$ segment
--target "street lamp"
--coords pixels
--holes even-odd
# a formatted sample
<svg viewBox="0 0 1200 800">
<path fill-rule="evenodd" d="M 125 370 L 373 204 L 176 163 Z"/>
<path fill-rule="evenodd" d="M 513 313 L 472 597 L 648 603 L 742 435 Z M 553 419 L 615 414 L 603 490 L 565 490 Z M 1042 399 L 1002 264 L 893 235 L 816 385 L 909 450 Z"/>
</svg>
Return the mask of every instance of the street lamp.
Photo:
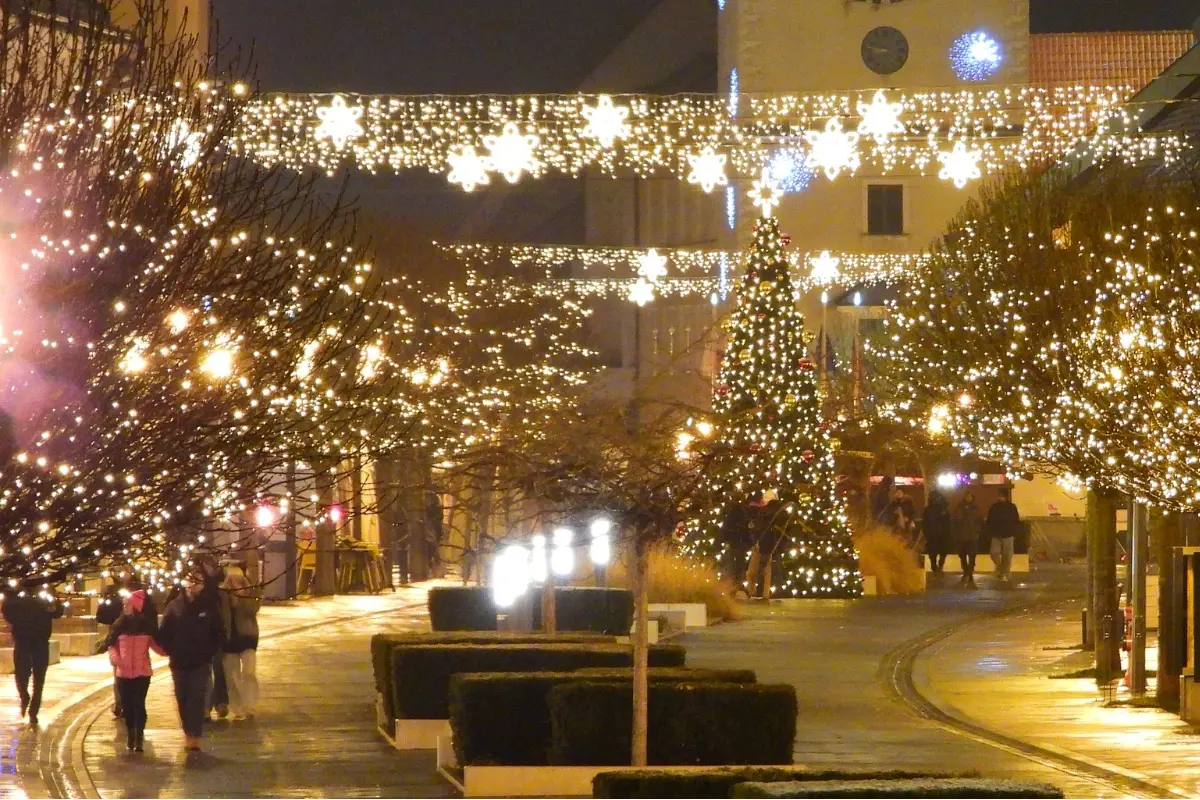
<svg viewBox="0 0 1200 800">
<path fill-rule="evenodd" d="M 514 545 L 508 547 L 497 556 L 493 565 L 493 598 L 498 608 L 511 608 L 521 596 L 528 590 L 530 582 L 530 553 L 526 548 Z"/>
<path fill-rule="evenodd" d="M 572 547 L 574 533 L 570 528 L 560 527 L 553 532 L 553 548 L 550 558 L 550 567 L 553 574 L 558 577 L 568 577 L 572 574 L 574 567 L 574 553 Z"/>
<path fill-rule="evenodd" d="M 611 544 L 610 535 L 612 524 L 610 520 L 603 518 L 598 518 L 592 522 L 590 526 L 591 542 L 589 550 L 589 555 L 595 570 L 597 581 L 601 586 L 606 583 L 606 568 L 611 559 Z"/>
<path fill-rule="evenodd" d="M 530 576 L 533 583 L 540 584 L 546 583 L 548 575 L 546 544 L 546 536 L 538 534 L 531 538 L 532 550 L 530 561 Z"/>
</svg>

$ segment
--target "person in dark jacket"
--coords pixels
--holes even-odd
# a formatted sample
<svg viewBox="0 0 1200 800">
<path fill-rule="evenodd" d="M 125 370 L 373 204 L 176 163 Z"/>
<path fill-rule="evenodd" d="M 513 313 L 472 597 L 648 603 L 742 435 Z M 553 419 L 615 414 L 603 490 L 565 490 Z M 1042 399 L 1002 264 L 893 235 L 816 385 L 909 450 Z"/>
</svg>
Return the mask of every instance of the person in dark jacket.
<svg viewBox="0 0 1200 800">
<path fill-rule="evenodd" d="M 4 619 L 8 622 L 12 634 L 14 669 L 18 693 L 20 698 L 22 719 L 28 713 L 30 726 L 37 727 L 46 672 L 49 665 L 49 646 L 52 630 L 53 620 L 63 616 L 64 608 L 56 598 L 27 591 L 14 591 L 6 594 L 2 611 Z M 32 677 L 32 693 L 29 685 Z"/>
<path fill-rule="evenodd" d="M 199 751 L 211 680 L 213 659 L 221 652 L 222 632 L 219 608 L 209 603 L 205 593 L 205 574 L 197 573 L 186 579 L 184 590 L 168 604 L 163 614 L 158 633 L 158 643 L 168 653 L 178 710 L 185 736 L 185 750 Z"/>
<path fill-rule="evenodd" d="M 926 544 L 926 552 L 930 557 L 932 572 L 942 573 L 951 538 L 952 519 L 948 502 L 942 492 L 932 491 L 929 497 L 929 502 L 924 512 L 922 523 L 922 529 Z"/>
<path fill-rule="evenodd" d="M 131 594 L 138 591 L 143 591 L 143 599 L 138 613 L 148 618 L 157 626 L 158 611 L 155 602 L 142 582 L 132 572 L 126 574 L 119 583 L 114 583 L 101 597 L 96 614 L 97 623 L 108 626 L 113 626 L 125 611 L 125 604 Z M 115 668 L 114 669 L 114 703 L 111 711 L 115 718 L 122 719 L 124 715 L 123 703 Z"/>
<path fill-rule="evenodd" d="M 990 507 L 985 525 L 985 529 L 991 541 L 990 550 L 995 566 L 995 574 L 998 579 L 1006 583 L 1011 580 L 1011 565 L 1014 549 L 1015 538 L 1021 527 L 1020 516 L 1017 508 L 1010 498 L 1009 490 L 1003 489 L 999 500 Z"/>
<path fill-rule="evenodd" d="M 977 588 L 973 578 L 979 540 L 983 526 L 983 517 L 972 492 L 967 491 L 955 509 L 954 522 L 954 539 L 962 570 L 960 586 L 971 589 Z"/>
</svg>

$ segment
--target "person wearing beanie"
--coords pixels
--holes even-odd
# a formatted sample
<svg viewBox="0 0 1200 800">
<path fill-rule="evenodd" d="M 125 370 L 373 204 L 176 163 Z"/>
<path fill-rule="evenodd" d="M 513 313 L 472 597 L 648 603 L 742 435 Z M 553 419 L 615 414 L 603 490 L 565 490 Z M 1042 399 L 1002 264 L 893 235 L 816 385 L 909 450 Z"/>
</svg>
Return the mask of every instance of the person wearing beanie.
<svg viewBox="0 0 1200 800">
<path fill-rule="evenodd" d="M 107 643 L 110 662 L 114 668 L 126 725 L 128 751 L 144 752 L 144 734 L 147 720 L 146 699 L 152 673 L 149 652 L 153 650 L 160 655 L 166 655 L 155 640 L 157 633 L 157 624 L 153 617 L 146 613 L 147 593 L 140 589 L 130 593 L 124 602 L 123 612 L 111 628 Z"/>
</svg>

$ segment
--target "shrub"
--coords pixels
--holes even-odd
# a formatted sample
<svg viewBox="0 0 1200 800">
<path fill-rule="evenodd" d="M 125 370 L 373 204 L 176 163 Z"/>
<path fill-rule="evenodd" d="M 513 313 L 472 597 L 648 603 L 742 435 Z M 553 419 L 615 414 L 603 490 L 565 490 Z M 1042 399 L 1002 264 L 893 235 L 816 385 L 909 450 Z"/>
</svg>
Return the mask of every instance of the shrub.
<svg viewBox="0 0 1200 800">
<path fill-rule="evenodd" d="M 373 673 L 376 690 L 382 698 L 386 715 L 390 718 L 395 718 L 392 677 L 392 650 L 398 644 L 421 644 L 520 643 L 616 643 L 612 637 L 595 634 L 556 634 L 496 632 L 480 631 L 476 632 L 442 632 L 438 633 L 414 632 L 380 633 L 372 636 L 370 646 Z"/>
<path fill-rule="evenodd" d="M 567 632 L 589 632 L 628 637 L 633 622 L 634 600 L 632 592 L 626 589 L 599 587 L 555 587 L 556 630 Z M 532 592 L 533 628 L 542 627 L 542 589 Z"/>
<path fill-rule="evenodd" d="M 452 587 L 434 587 L 428 593 L 427 602 L 433 631 L 494 631 L 497 627 L 497 611 L 490 588 L 479 586 L 454 586 Z"/>
<path fill-rule="evenodd" d="M 569 671 L 584 667 L 632 667 L 632 650 L 628 645 L 579 643 L 575 644 L 521 644 L 471 644 L 395 645 L 392 652 L 393 707 L 397 718 L 420 719 L 445 719 L 449 718 L 448 693 L 451 676 L 458 673 L 491 672 Z M 650 667 L 683 667 L 685 658 L 683 647 L 668 645 L 656 645 L 650 648 Z"/>
<path fill-rule="evenodd" d="M 648 570 L 649 580 L 648 595 L 650 603 L 704 603 L 710 620 L 732 620 L 738 617 L 737 605 L 733 598 L 734 586 L 730 580 L 719 578 L 715 567 L 680 554 L 675 546 L 665 542 L 650 548 Z M 633 584 L 631 570 L 623 561 L 617 560 L 609 571 L 609 584 L 632 589 Z"/>
<path fill-rule="evenodd" d="M 796 729 L 797 705 L 795 688 L 791 686 L 709 682 L 681 684 L 671 683 L 652 684 L 649 691 L 649 763 L 663 765 L 791 764 Z M 603 766 L 629 764 L 631 750 L 632 686 L 622 684 L 582 682 L 562 685 L 551 689 L 549 700 L 552 728 L 550 762 L 556 765 Z"/>
<path fill-rule="evenodd" d="M 799 781 L 776 783 L 745 783 L 734 786 L 729 796 L 739 798 L 1063 798 L 1062 791 L 1048 784 L 1033 782 L 971 778 L 918 778 L 902 780 Z"/>
<path fill-rule="evenodd" d="M 632 683 L 632 668 L 588 668 L 570 672 L 461 673 L 452 677 L 449 694 L 449 710 L 459 764 L 547 765 L 551 728 L 548 695 L 554 687 L 574 681 L 607 681 Z M 684 682 L 717 681 L 733 683 L 755 683 L 756 677 L 751 670 L 715 670 L 676 668 L 650 669 L 650 682 Z"/>
<path fill-rule="evenodd" d="M 749 782 L 896 780 L 919 778 L 977 777 L 977 773 L 948 774 L 907 771 L 850 771 L 834 770 L 812 771 L 801 768 L 788 769 L 752 767 L 726 768 L 683 773 L 659 770 L 633 769 L 600 773 L 593 779 L 593 798 L 728 798 L 734 786 Z"/>
<path fill-rule="evenodd" d="M 854 543 L 859 555 L 859 568 L 864 576 L 875 576 L 878 594 L 910 594 L 922 591 L 921 571 L 918 566 L 917 553 L 904 537 L 886 528 L 874 526 L 854 535 Z"/>
</svg>

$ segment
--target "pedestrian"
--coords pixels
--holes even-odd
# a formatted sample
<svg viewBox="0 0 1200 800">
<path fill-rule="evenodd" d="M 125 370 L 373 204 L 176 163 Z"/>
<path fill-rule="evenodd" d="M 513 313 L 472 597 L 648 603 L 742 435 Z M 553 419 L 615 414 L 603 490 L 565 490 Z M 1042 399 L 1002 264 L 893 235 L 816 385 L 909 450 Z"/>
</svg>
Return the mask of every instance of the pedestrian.
<svg viewBox="0 0 1200 800">
<path fill-rule="evenodd" d="M 128 750 L 138 752 L 144 751 L 144 734 L 147 720 L 146 699 L 152 673 L 149 652 L 153 650 L 160 655 L 167 655 L 155 640 L 158 630 L 156 617 L 146 612 L 149 598 L 145 590 L 138 589 L 131 592 L 124 600 L 122 613 L 112 626 L 107 641 L 109 659 L 114 668 L 125 720 Z"/>
<path fill-rule="evenodd" d="M 259 636 L 257 618 L 260 602 L 242 569 L 235 564 L 226 568 L 222 597 L 221 615 L 224 640 L 222 660 L 230 711 L 234 722 L 254 717 L 259 694 L 256 672 L 256 652 Z"/>
<path fill-rule="evenodd" d="M 97 623 L 111 628 L 123 614 L 125 602 L 131 593 L 141 590 L 144 596 L 141 614 L 150 618 L 157 627 L 157 608 L 153 598 L 134 574 L 131 572 L 124 575 L 119 583 L 115 583 L 101 596 L 96 615 Z M 112 709 L 113 716 L 118 719 L 123 719 L 123 702 L 114 666 L 114 701 Z M 106 643 L 105 650 L 109 649 Z"/>
<path fill-rule="evenodd" d="M 954 539 L 962 571 L 962 576 L 959 586 L 970 589 L 975 589 L 976 585 L 973 579 L 978 543 L 983 525 L 982 513 L 978 507 L 972 492 L 967 491 L 955 509 L 954 522 Z"/>
<path fill-rule="evenodd" d="M 995 567 L 995 574 L 1000 581 L 1007 583 L 1011 581 L 1011 567 L 1015 538 L 1021 526 L 1018 508 L 1011 502 L 1009 489 L 1001 489 L 1000 498 L 990 507 L 985 524 L 985 528 L 990 540 L 990 551 Z"/>
<path fill-rule="evenodd" d="M 185 750 L 199 751 L 206 706 L 211 686 L 213 659 L 221 651 L 222 635 L 219 610 L 211 605 L 205 596 L 205 574 L 199 571 L 186 578 L 183 591 L 166 606 L 159 628 L 158 641 L 169 657 L 177 705 L 185 738 Z"/>
<path fill-rule="evenodd" d="M 9 625 L 13 642 L 13 661 L 17 689 L 20 699 L 21 718 L 28 716 L 30 727 L 37 727 L 46 673 L 49 665 L 49 649 L 53 620 L 63 616 L 64 608 L 53 595 L 28 591 L 10 591 L 5 596 L 2 613 Z M 32 692 L 29 686 L 32 678 Z"/>
<path fill-rule="evenodd" d="M 871 493 L 870 502 L 870 510 L 871 518 L 879 520 L 891 500 L 891 496 L 893 488 L 894 480 L 892 476 L 883 476 L 879 483 Z"/>
<path fill-rule="evenodd" d="M 926 551 L 930 556 L 932 572 L 942 573 L 950 543 L 952 523 L 951 513 L 948 501 L 942 493 L 936 490 L 930 493 L 929 500 L 922 519 L 922 528 L 926 545 Z"/>
</svg>

